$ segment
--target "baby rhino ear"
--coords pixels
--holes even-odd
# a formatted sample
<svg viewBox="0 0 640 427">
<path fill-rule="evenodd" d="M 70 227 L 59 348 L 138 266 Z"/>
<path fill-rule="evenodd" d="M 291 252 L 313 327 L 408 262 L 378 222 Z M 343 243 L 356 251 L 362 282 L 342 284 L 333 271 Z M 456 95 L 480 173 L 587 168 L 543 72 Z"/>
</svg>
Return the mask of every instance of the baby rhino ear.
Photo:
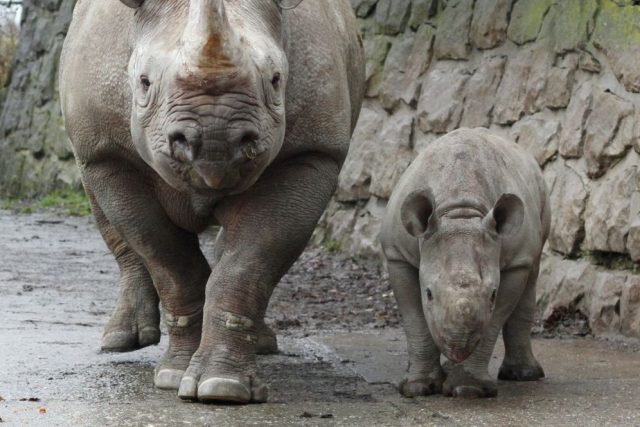
<svg viewBox="0 0 640 427">
<path fill-rule="evenodd" d="M 415 237 L 424 236 L 428 236 L 434 233 L 438 227 L 438 219 L 435 212 L 436 208 L 435 199 L 431 190 L 428 188 L 423 190 L 417 190 L 409 194 L 401 206 L 401 220 L 405 228 L 409 234 Z"/>
<path fill-rule="evenodd" d="M 141 6 L 144 1 L 145 0 L 121 0 L 122 3 L 129 7 L 133 8 L 137 8 Z"/>
<path fill-rule="evenodd" d="M 514 235 L 520 228 L 524 220 L 524 206 L 522 201 L 517 195 L 506 193 L 500 197 L 491 211 L 484 217 L 483 222 L 489 229 L 494 231 L 504 238 Z"/>
</svg>

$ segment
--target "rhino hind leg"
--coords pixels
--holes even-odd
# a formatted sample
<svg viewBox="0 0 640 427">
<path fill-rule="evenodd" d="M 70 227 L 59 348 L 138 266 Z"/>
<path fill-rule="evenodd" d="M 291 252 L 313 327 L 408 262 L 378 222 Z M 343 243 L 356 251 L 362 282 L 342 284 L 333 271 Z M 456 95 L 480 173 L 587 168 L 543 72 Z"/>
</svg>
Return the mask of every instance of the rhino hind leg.
<svg viewBox="0 0 640 427">
<path fill-rule="evenodd" d="M 120 270 L 119 293 L 116 306 L 104 330 L 100 349 L 105 352 L 126 352 L 157 344 L 160 340 L 160 327 L 159 299 L 151 278 L 141 259 L 126 243 L 105 216 L 91 191 L 87 189 L 93 212 L 100 231 L 108 247 L 115 257 Z"/>
<path fill-rule="evenodd" d="M 529 278 L 527 286 L 519 302 L 503 328 L 503 337 L 505 345 L 505 357 L 499 371 L 498 378 L 502 380 L 521 381 L 534 381 L 544 377 L 544 371 L 533 354 L 531 343 L 531 331 L 534 320 L 536 306 L 535 297 L 535 288 L 537 277 L 537 267 Z"/>
<path fill-rule="evenodd" d="M 523 294 L 529 275 L 529 269 L 519 268 L 513 270 L 502 272 L 502 275 L 496 305 L 488 332 L 471 355 L 464 362 L 454 365 L 450 368 L 443 386 L 443 395 L 454 397 L 473 398 L 496 397 L 498 392 L 496 380 L 490 377 L 488 371 L 488 366 L 500 331 L 516 307 Z"/>
</svg>

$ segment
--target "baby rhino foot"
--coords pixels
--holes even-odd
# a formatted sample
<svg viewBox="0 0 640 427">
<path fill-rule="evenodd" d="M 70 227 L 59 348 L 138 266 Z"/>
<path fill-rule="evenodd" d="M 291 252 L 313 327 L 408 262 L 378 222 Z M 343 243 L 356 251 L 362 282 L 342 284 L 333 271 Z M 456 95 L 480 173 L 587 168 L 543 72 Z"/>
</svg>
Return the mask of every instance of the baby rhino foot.
<svg viewBox="0 0 640 427">
<path fill-rule="evenodd" d="M 534 381 L 545 377 L 543 369 L 537 362 L 534 364 L 508 364 L 503 362 L 503 363 L 499 371 L 498 377 L 500 380 L 517 381 Z"/>
<path fill-rule="evenodd" d="M 444 379 L 444 377 L 441 373 L 440 375 L 434 375 L 433 377 L 413 378 L 411 376 L 406 378 L 401 381 L 398 388 L 401 394 L 406 397 L 426 396 L 441 393 Z"/>
<path fill-rule="evenodd" d="M 231 357 L 224 357 L 225 363 L 204 363 L 203 358 L 196 353 L 192 359 L 189 367 L 183 376 L 179 387 L 178 396 L 184 400 L 197 400 L 201 402 L 236 403 L 244 404 L 249 403 L 262 403 L 267 401 L 268 393 L 268 387 L 255 374 L 255 366 L 234 366 L 230 366 L 229 361 L 235 359 Z"/>
<path fill-rule="evenodd" d="M 443 395 L 452 397 L 475 398 L 497 397 L 497 386 L 495 381 L 487 376 L 489 375 L 478 377 L 465 370 L 463 365 L 456 365 L 451 367 L 443 387 Z"/>
</svg>

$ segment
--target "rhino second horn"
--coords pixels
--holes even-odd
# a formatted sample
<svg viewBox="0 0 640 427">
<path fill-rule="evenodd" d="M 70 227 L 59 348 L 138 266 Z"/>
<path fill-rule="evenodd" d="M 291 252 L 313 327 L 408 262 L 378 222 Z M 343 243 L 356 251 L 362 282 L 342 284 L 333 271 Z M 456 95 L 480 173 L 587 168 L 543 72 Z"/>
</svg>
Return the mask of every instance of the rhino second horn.
<svg viewBox="0 0 640 427">
<path fill-rule="evenodd" d="M 131 8 L 137 8 L 141 6 L 144 1 L 145 0 L 121 0 L 122 3 L 127 6 Z"/>
</svg>

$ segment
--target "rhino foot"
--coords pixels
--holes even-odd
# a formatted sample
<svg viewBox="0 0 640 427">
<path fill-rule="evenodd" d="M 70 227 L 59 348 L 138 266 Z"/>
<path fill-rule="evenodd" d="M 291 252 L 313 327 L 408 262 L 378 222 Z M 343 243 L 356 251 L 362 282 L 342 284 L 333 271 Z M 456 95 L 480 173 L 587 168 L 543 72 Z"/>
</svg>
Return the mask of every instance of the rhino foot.
<svg viewBox="0 0 640 427">
<path fill-rule="evenodd" d="M 101 342 L 101 350 L 104 352 L 128 352 L 137 350 L 149 346 L 158 344 L 160 340 L 161 334 L 159 327 L 148 326 L 136 331 L 126 330 L 110 330 L 106 327 Z"/>
<path fill-rule="evenodd" d="M 495 381 L 487 376 L 477 376 L 464 369 L 464 365 L 455 365 L 450 370 L 443 386 L 443 394 L 450 397 L 473 398 L 497 397 L 497 385 Z"/>
<path fill-rule="evenodd" d="M 256 368 L 254 364 L 241 365 L 231 362 L 239 360 L 230 354 L 226 355 L 216 355 L 221 362 L 205 363 L 206 358 L 199 355 L 200 350 L 193 357 L 189 367 L 183 376 L 179 388 L 178 395 L 181 399 L 211 403 L 231 403 L 242 404 L 267 402 L 268 388 L 255 374 Z"/>
<path fill-rule="evenodd" d="M 537 364 L 533 365 L 507 365 L 503 363 L 499 371 L 498 379 L 512 381 L 533 381 L 546 377 L 541 366 Z"/>
<path fill-rule="evenodd" d="M 418 378 L 416 379 L 406 378 L 401 381 L 398 388 L 400 393 L 405 397 L 409 397 L 410 398 L 420 396 L 425 396 L 442 393 L 443 379 L 442 375 L 435 378 Z"/>
</svg>

